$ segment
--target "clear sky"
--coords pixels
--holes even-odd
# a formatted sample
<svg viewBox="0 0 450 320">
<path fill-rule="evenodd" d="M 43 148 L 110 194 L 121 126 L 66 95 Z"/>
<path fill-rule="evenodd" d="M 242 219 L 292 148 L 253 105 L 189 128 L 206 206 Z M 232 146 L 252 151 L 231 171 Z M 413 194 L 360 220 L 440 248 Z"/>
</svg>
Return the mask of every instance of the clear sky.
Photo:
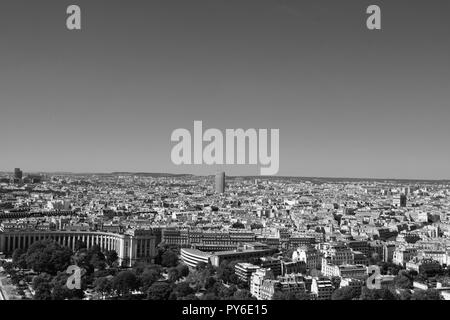
<svg viewBox="0 0 450 320">
<path fill-rule="evenodd" d="M 10 171 L 19 166 L 25 171 L 58 171 L 91 172 L 130 171 L 212 174 L 219 168 L 204 165 L 174 166 L 170 158 L 172 130 L 179 128 L 193 129 L 193 120 L 202 120 L 205 128 L 280 128 L 280 175 L 311 176 L 450 179 L 450 17 L 450 0 L 417 1 L 315 0 L 151 0 L 39 1 L 1 0 L 0 7 L 0 170 Z M 366 7 L 376 3 L 382 8 L 382 31 L 368 31 L 365 25 Z M 66 30 L 66 6 L 77 3 L 82 9 L 82 30 L 73 32 Z M 224 166 L 223 170 L 232 175 L 255 175 L 259 173 L 258 166 Z"/>
</svg>

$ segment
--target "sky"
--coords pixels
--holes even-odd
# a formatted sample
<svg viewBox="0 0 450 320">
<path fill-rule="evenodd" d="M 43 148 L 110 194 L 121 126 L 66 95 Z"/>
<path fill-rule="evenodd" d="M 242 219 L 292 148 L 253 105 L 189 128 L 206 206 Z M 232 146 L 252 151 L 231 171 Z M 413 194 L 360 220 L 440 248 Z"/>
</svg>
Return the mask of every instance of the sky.
<svg viewBox="0 0 450 320">
<path fill-rule="evenodd" d="M 407 0 L 383 1 L 349 0 L 151 0 L 41 1 L 1 0 L 0 8 L 0 171 L 11 171 L 18 166 L 25 172 L 45 171 L 108 172 L 118 171 L 188 173 L 207 175 L 223 170 L 230 175 L 259 175 L 259 165 L 210 166 L 206 165 L 173 165 L 170 156 L 175 143 L 170 140 L 172 132 L 179 127 L 193 131 L 194 120 L 202 120 L 204 129 L 275 128 L 280 132 L 280 165 L 278 175 L 294 176 L 450 179 L 450 17 L 450 2 L 446 0 L 415 1 Z M 66 27 L 66 8 L 71 4 L 78 4 L 82 11 L 82 31 L 69 31 Z M 366 29 L 366 8 L 372 4 L 380 5 L 382 29 L 373 31 Z"/>
</svg>

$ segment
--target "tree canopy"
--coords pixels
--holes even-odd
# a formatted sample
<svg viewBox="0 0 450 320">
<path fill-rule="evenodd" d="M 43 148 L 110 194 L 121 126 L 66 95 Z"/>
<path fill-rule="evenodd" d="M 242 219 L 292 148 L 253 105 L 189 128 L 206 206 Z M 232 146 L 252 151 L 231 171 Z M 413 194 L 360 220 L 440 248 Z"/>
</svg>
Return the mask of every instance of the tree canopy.
<svg viewBox="0 0 450 320">
<path fill-rule="evenodd" d="M 69 248 L 63 247 L 57 243 L 51 240 L 44 240 L 42 241 L 38 241 L 32 244 L 29 248 L 26 254 L 26 265 L 31 268 L 36 272 L 43 273 L 47 273 L 52 275 L 56 275 L 58 271 L 65 271 L 71 263 L 71 257 L 73 253 Z"/>
</svg>

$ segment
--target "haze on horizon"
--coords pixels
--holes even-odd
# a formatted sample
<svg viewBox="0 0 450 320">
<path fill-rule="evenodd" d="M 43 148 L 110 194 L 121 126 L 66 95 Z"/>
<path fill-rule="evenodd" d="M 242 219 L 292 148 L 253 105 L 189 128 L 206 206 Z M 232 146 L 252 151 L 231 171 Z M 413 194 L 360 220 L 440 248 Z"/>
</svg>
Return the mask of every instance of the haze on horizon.
<svg viewBox="0 0 450 320">
<path fill-rule="evenodd" d="M 203 121 L 204 129 L 265 128 L 280 128 L 280 176 L 409 179 L 450 179 L 450 125 L 450 45 L 448 38 L 450 31 L 450 2 L 443 0 L 419 1 L 376 1 L 382 10 L 382 31 L 368 31 L 365 26 L 365 10 L 373 1 L 291 0 L 129 0 L 126 7 L 120 0 L 76 1 L 82 10 L 82 32 L 72 32 L 65 29 L 65 10 L 71 1 L 44 0 L 37 2 L 21 0 L 4 0 L 0 6 L 0 38 L 3 42 L 0 57 L 0 170 L 10 172 L 17 166 L 25 172 L 159 172 L 210 175 L 221 169 L 229 175 L 258 176 L 259 167 L 250 165 L 210 166 L 204 165 L 174 166 L 170 159 L 172 131 L 178 128 L 192 130 L 194 119 Z"/>
</svg>

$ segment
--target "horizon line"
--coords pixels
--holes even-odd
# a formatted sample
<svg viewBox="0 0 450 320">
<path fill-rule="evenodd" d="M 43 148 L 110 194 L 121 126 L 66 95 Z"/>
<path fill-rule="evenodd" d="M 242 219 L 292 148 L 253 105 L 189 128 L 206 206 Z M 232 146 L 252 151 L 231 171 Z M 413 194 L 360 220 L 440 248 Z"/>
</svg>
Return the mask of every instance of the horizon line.
<svg viewBox="0 0 450 320">
<path fill-rule="evenodd" d="M 341 177 L 319 176 L 312 176 L 290 175 L 227 175 L 225 171 L 217 170 L 214 172 L 225 172 L 227 177 L 246 177 L 266 179 L 281 178 L 291 178 L 314 179 L 338 179 L 347 180 L 351 179 L 366 180 L 400 180 L 423 181 L 449 181 L 450 183 L 450 178 L 444 178 L 440 179 L 434 178 L 390 178 L 382 177 L 384 178 L 368 177 Z M 205 177 L 212 176 L 216 173 L 206 174 L 182 173 L 161 172 L 127 171 L 97 172 L 85 172 L 63 171 L 44 171 L 34 170 L 32 171 L 21 171 L 24 173 L 31 174 L 35 173 L 52 174 L 84 175 L 110 175 L 119 174 L 134 175 L 145 174 L 149 175 L 154 174 L 162 175 L 187 176 L 194 176 Z M 5 174 L 14 174 L 14 171 L 0 171 L 0 173 Z"/>
</svg>

